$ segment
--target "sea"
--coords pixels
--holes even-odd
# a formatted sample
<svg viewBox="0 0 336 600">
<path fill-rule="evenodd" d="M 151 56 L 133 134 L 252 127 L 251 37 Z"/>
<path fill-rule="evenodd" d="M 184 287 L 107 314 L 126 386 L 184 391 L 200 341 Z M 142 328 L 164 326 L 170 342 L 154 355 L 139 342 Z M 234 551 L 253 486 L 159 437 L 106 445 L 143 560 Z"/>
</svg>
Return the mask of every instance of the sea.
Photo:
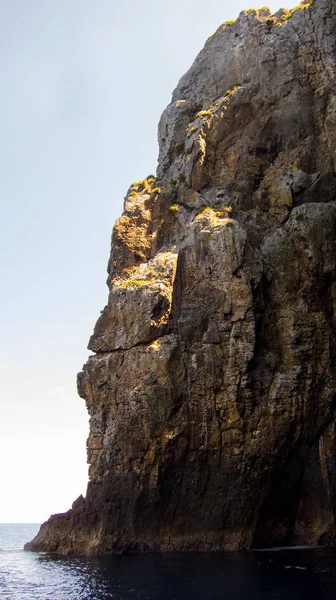
<svg viewBox="0 0 336 600">
<path fill-rule="evenodd" d="M 203 553 L 128 555 L 109 557 L 66 557 L 23 551 L 24 542 L 31 540 L 37 532 L 39 525 L 25 524 L 0 524 L 0 600 L 7 600 L 230 600 L 336 600 L 336 548 L 306 548 L 263 550 L 232 553 Z"/>
</svg>

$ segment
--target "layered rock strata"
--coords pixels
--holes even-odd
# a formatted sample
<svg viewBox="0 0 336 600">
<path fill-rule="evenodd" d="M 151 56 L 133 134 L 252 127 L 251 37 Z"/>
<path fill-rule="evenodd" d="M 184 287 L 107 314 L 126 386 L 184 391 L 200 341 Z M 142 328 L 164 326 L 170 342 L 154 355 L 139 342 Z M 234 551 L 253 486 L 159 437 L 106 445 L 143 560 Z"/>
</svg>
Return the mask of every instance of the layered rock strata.
<svg viewBox="0 0 336 600">
<path fill-rule="evenodd" d="M 236 22 L 225 23 L 212 35 L 186 75 L 181 79 L 159 124 L 159 163 L 157 176 L 132 184 L 125 199 L 124 212 L 115 224 L 108 270 L 109 300 L 97 323 L 88 347 L 93 351 L 78 378 L 79 394 L 85 399 L 90 418 L 90 434 L 87 442 L 90 480 L 85 499 L 79 498 L 68 513 L 51 517 L 27 548 L 65 553 L 116 553 L 126 551 L 171 551 L 235 549 L 276 545 L 335 543 L 336 480 L 335 411 L 336 391 L 335 346 L 336 268 L 336 7 L 333 0 L 312 0 L 291 11 L 280 10 L 273 16 L 267 9 L 243 11 Z"/>
</svg>

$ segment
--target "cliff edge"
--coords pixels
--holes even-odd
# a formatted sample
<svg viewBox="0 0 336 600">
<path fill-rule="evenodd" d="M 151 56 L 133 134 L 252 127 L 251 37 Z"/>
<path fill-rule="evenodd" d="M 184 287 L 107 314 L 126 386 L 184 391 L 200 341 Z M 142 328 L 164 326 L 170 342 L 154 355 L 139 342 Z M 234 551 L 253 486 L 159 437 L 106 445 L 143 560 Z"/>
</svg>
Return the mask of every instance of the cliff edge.
<svg viewBox="0 0 336 600">
<path fill-rule="evenodd" d="M 159 123 L 159 161 L 157 176 L 132 184 L 125 197 L 124 212 L 114 226 L 108 271 L 109 301 L 98 320 L 89 344 L 92 354 L 78 377 L 79 394 L 85 399 L 90 418 L 90 434 L 87 442 L 90 480 L 85 499 L 80 497 L 66 514 L 51 516 L 26 549 L 67 553 L 117 553 L 125 551 L 173 551 L 233 549 L 281 545 L 335 543 L 336 477 L 335 412 L 336 405 L 335 334 L 336 280 L 336 6 L 333 0 L 312 0 L 291 11 L 280 10 L 273 16 L 268 9 L 242 11 L 236 22 L 224 23 L 209 40 L 177 87 Z"/>
</svg>

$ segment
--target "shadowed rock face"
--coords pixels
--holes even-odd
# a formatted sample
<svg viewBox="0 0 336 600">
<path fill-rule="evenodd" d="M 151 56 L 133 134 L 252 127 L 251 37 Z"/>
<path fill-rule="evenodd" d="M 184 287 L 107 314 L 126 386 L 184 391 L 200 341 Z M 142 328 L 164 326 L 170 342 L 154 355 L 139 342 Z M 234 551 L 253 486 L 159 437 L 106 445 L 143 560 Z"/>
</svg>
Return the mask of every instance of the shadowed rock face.
<svg viewBox="0 0 336 600">
<path fill-rule="evenodd" d="M 216 550 L 258 546 L 335 543 L 336 477 L 335 417 L 336 387 L 335 357 L 336 255 L 336 7 L 333 0 L 314 0 L 293 11 L 243 11 L 236 22 L 222 25 L 206 44 L 189 71 L 181 80 L 159 124 L 160 150 L 157 176 L 132 185 L 126 196 L 123 216 L 115 223 L 109 267 L 109 301 L 97 323 L 88 347 L 94 352 L 78 377 L 79 394 L 85 399 L 90 416 L 90 433 L 87 446 L 90 476 L 86 499 L 79 498 L 68 513 L 51 517 L 27 548 L 60 552 L 108 553 L 128 551 Z"/>
</svg>

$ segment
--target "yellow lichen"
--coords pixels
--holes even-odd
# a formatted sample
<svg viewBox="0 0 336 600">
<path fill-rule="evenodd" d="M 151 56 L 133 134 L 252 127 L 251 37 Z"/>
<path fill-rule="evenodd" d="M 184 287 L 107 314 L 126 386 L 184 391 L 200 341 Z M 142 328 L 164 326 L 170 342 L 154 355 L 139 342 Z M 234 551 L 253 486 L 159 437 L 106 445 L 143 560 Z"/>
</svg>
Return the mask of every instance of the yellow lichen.
<svg viewBox="0 0 336 600">
<path fill-rule="evenodd" d="M 152 185 L 156 182 L 156 177 L 155 179 L 154 175 L 149 175 L 146 179 L 139 181 L 133 182 L 130 187 L 131 191 L 129 195 L 130 196 L 134 196 L 141 193 L 158 193 L 160 192 L 160 188 L 156 187 L 157 188 L 152 189 Z"/>
<path fill-rule="evenodd" d="M 160 340 L 157 339 L 155 340 L 146 348 L 152 350 L 156 350 L 160 349 L 161 345 Z"/>
<path fill-rule="evenodd" d="M 213 212 L 213 208 L 211 207 L 206 207 L 202 206 L 204 207 L 199 207 L 196 211 L 196 216 L 201 215 L 199 214 L 209 213 Z"/>
<path fill-rule="evenodd" d="M 211 213 L 218 218 L 227 218 L 228 216 L 232 211 L 232 207 L 230 206 L 226 206 L 221 209 L 217 209 L 212 207 L 202 207 L 198 208 L 196 212 L 196 216 L 200 215 L 201 214 L 211 214 Z"/>
<path fill-rule="evenodd" d="M 242 86 L 240 85 L 235 85 L 234 87 L 230 89 L 225 93 L 224 100 L 229 97 L 235 94 L 238 90 L 242 88 Z"/>
<path fill-rule="evenodd" d="M 284 9 L 284 13 L 282 17 L 281 16 L 281 21 L 284 22 L 288 20 L 290 18 L 299 10 L 305 9 L 309 7 L 311 5 L 312 1 L 313 0 L 302 0 L 300 4 L 297 6 L 291 9 Z"/>
<path fill-rule="evenodd" d="M 208 110 L 203 110 L 198 112 L 196 116 L 196 117 L 201 118 L 203 118 L 207 116 L 211 116 L 212 114 L 212 110 L 210 109 Z"/>
<path fill-rule="evenodd" d="M 145 286 L 150 284 L 154 282 L 156 280 L 154 279 L 127 279 L 129 280 L 119 282 L 118 285 L 119 288 L 126 288 L 135 287 L 137 288 Z"/>
<path fill-rule="evenodd" d="M 149 192 L 151 191 L 151 187 L 149 182 L 145 179 L 137 182 L 133 182 L 130 187 L 132 191 L 131 194 L 145 192 Z"/>
<path fill-rule="evenodd" d="M 194 123 L 193 122 L 189 124 L 186 131 L 187 131 L 188 136 L 189 136 L 196 132 L 197 130 L 197 128 L 193 126 L 194 127 L 190 126 Z"/>
<path fill-rule="evenodd" d="M 222 208 L 224 209 L 214 211 L 216 216 L 219 218 L 227 218 L 227 217 L 232 211 L 232 207 L 230 206 L 226 206 Z"/>
</svg>

